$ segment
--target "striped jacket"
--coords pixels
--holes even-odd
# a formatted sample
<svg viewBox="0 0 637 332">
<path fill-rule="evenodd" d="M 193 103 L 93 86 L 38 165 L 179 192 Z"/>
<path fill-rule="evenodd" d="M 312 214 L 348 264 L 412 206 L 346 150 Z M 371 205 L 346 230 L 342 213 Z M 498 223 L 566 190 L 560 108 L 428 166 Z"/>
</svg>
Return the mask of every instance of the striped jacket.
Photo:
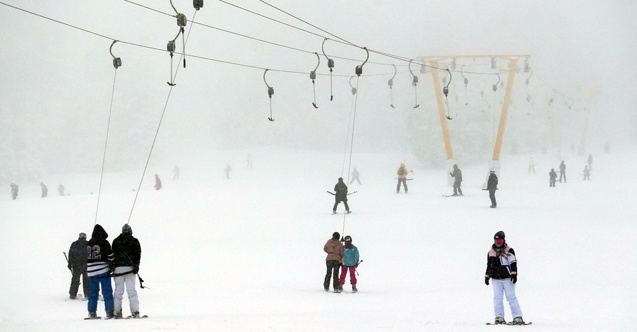
<svg viewBox="0 0 637 332">
<path fill-rule="evenodd" d="M 114 261 L 114 254 L 108 241 L 107 242 L 108 235 L 101 225 L 96 224 L 93 231 L 92 236 L 88 243 L 88 249 L 89 255 L 87 261 L 87 273 L 89 277 L 92 277 L 104 274 L 109 272 L 109 265 Z"/>
</svg>

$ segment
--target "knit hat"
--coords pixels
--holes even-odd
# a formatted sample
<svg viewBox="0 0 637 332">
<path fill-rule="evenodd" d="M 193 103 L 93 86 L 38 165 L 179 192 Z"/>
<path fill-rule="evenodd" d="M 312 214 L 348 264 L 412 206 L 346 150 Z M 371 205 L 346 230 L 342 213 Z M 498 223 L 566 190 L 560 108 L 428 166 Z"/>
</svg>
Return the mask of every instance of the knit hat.
<svg viewBox="0 0 637 332">
<path fill-rule="evenodd" d="M 79 232 L 79 237 L 82 238 L 86 239 L 86 234 L 82 232 L 80 234 Z"/>
<path fill-rule="evenodd" d="M 494 236 L 494 240 L 497 239 L 503 239 L 504 241 L 505 237 L 505 233 L 502 231 L 498 231 Z"/>
<path fill-rule="evenodd" d="M 122 228 L 122 233 L 128 233 L 132 234 L 132 228 L 127 224 L 125 224 Z"/>
<path fill-rule="evenodd" d="M 338 232 L 334 232 L 332 236 L 332 239 L 338 240 L 340 238 L 340 234 Z"/>
</svg>

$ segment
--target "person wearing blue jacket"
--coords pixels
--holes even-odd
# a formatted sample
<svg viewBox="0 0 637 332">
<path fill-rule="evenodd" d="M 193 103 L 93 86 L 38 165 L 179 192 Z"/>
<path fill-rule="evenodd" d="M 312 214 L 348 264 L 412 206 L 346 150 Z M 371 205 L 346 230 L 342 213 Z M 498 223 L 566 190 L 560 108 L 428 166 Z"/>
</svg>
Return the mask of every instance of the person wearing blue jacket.
<svg viewBox="0 0 637 332">
<path fill-rule="evenodd" d="M 357 247 L 352 244 L 352 237 L 348 235 L 344 237 L 345 246 L 344 247 L 343 263 L 342 267 L 339 282 L 342 290 L 348 271 L 350 275 L 350 282 L 352 286 L 352 292 L 357 292 L 357 286 L 356 269 L 360 261 L 360 256 Z"/>
</svg>

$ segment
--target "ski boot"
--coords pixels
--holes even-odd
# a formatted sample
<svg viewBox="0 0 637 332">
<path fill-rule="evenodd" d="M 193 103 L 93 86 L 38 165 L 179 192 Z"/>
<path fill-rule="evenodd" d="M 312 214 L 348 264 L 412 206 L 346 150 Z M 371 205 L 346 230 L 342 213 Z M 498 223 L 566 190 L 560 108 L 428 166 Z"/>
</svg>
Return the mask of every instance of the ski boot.
<svg viewBox="0 0 637 332">
<path fill-rule="evenodd" d="M 503 317 L 496 317 L 494 323 L 494 325 L 498 325 L 507 324 L 507 323 Z"/>
<path fill-rule="evenodd" d="M 109 310 L 106 314 L 106 319 L 111 319 L 115 317 L 114 312 L 110 311 Z"/>
<path fill-rule="evenodd" d="M 336 214 L 338 213 L 334 210 L 332 214 Z"/>
<path fill-rule="evenodd" d="M 356 286 L 354 283 L 352 286 L 352 292 L 355 293 L 358 291 Z"/>
<path fill-rule="evenodd" d="M 349 210 L 347 210 L 346 213 L 349 214 L 352 212 Z"/>
<path fill-rule="evenodd" d="M 123 316 L 121 311 L 119 311 L 115 313 L 115 317 L 113 318 L 118 319 L 123 319 Z"/>
<path fill-rule="evenodd" d="M 515 317 L 512 322 L 512 325 L 525 325 L 525 323 L 522 317 Z"/>
<path fill-rule="evenodd" d="M 89 312 L 89 317 L 87 318 L 92 319 L 97 319 L 98 317 L 96 313 L 97 312 Z"/>
<path fill-rule="evenodd" d="M 134 313 L 133 311 L 131 317 L 134 318 L 140 318 L 140 314 L 139 311 L 135 311 Z"/>
</svg>

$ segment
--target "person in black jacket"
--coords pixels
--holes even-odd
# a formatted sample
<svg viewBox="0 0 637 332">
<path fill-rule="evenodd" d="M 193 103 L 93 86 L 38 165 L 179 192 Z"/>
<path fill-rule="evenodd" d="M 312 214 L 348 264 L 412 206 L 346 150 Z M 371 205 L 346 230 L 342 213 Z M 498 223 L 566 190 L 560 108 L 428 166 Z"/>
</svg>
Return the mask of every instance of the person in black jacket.
<svg viewBox="0 0 637 332">
<path fill-rule="evenodd" d="M 110 272 L 112 268 L 114 257 L 110 244 L 107 240 L 108 234 L 101 225 L 95 224 L 91 238 L 88 243 L 88 250 L 90 250 L 87 262 L 87 271 L 89 279 L 90 291 L 88 304 L 89 318 L 93 319 L 97 318 L 96 312 L 97 308 L 99 291 L 101 287 L 105 305 L 105 310 L 108 318 L 114 318 L 114 311 L 113 292 L 111 283 Z"/>
<path fill-rule="evenodd" d="M 509 247 L 505 240 L 505 233 L 499 230 L 494 236 L 494 243 L 488 253 L 487 258 L 487 266 L 485 274 L 485 284 L 489 285 L 491 279 L 494 293 L 494 302 L 495 324 L 506 324 L 504 317 L 503 295 L 505 295 L 509 304 L 512 315 L 514 318 L 512 324 L 517 325 L 525 324 L 522 318 L 522 312 L 515 293 L 515 286 L 518 277 L 517 260 L 513 248 Z"/>
<path fill-rule="evenodd" d="M 497 189 L 498 182 L 498 178 L 496 174 L 495 175 L 495 171 L 491 170 L 490 173 L 487 184 L 487 189 L 489 192 L 489 197 L 491 201 L 491 205 L 490 208 L 496 208 L 497 204 L 495 196 L 495 192 Z"/>
<path fill-rule="evenodd" d="M 132 228 L 126 223 L 122 228 L 122 232 L 113 242 L 112 248 L 114 253 L 114 279 L 115 283 L 114 300 L 114 304 L 115 318 L 123 318 L 122 313 L 122 300 L 125 289 L 127 291 L 132 318 L 139 318 L 139 302 L 136 287 L 136 274 L 138 274 L 141 255 L 141 247 L 139 241 L 133 235 Z"/>
<path fill-rule="evenodd" d="M 69 291 L 69 299 L 76 299 L 80 283 L 80 276 L 82 276 L 83 290 L 84 299 L 89 296 L 89 282 L 87 272 L 87 246 L 88 244 L 85 233 L 79 233 L 79 238 L 71 244 L 68 255 L 68 267 L 72 274 L 71 284 Z"/>
<path fill-rule="evenodd" d="M 450 176 L 454 177 L 454 182 L 453 186 L 454 194 L 451 196 L 459 196 L 457 195 L 463 196 L 462 189 L 461 191 L 462 174 L 461 170 L 458 168 L 457 164 L 453 164 L 453 172 L 450 173 Z"/>
<path fill-rule="evenodd" d="M 556 180 L 557 178 L 557 174 L 554 170 L 553 167 L 549 173 L 550 179 L 550 187 L 555 187 Z"/>
<path fill-rule="evenodd" d="M 343 178 L 339 177 L 337 183 L 334 188 L 335 194 L 335 203 L 333 207 L 333 214 L 336 214 L 337 207 L 340 202 L 343 202 L 345 206 L 346 212 L 346 213 L 350 213 L 350 209 L 347 202 L 348 201 L 347 196 L 348 192 L 348 188 L 347 185 L 343 182 Z"/>
</svg>

